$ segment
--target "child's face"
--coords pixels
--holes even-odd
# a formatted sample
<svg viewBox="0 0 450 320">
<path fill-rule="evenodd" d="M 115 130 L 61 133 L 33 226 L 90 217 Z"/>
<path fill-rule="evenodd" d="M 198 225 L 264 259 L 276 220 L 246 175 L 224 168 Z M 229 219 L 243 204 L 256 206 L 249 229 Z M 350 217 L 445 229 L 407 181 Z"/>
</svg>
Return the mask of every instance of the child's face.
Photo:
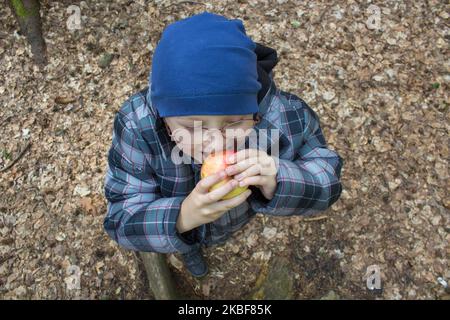
<svg viewBox="0 0 450 320">
<path fill-rule="evenodd" d="M 249 129 L 252 129 L 255 123 L 252 113 L 247 115 L 206 116 L 197 116 L 165 117 L 164 119 L 169 133 L 178 146 L 182 151 L 200 162 L 211 152 L 237 148 L 238 144 L 244 141 L 245 136 L 249 134 Z"/>
</svg>

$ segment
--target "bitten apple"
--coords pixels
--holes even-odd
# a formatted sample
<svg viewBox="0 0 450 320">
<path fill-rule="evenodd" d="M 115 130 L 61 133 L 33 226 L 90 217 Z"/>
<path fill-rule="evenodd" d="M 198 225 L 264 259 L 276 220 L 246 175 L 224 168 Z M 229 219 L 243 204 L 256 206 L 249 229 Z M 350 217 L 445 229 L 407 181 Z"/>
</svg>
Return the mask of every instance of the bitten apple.
<svg viewBox="0 0 450 320">
<path fill-rule="evenodd" d="M 226 162 L 226 157 L 230 155 L 234 154 L 234 151 L 227 150 L 227 151 L 218 152 L 210 154 L 205 160 L 201 168 L 201 177 L 202 179 L 206 177 L 214 174 L 224 169 L 229 166 Z M 238 186 L 230 192 L 223 197 L 222 200 L 230 199 L 244 192 L 248 188 L 247 186 L 243 187 Z M 213 190 L 225 184 L 232 179 L 230 177 L 226 177 L 225 179 L 216 184 L 212 186 L 210 190 Z"/>
</svg>

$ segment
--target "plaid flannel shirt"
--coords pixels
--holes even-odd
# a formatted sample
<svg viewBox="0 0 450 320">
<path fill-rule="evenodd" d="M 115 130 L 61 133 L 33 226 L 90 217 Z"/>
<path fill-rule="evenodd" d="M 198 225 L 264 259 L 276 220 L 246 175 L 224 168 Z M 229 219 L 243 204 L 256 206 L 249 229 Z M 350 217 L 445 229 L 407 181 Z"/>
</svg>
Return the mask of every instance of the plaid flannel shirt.
<svg viewBox="0 0 450 320">
<path fill-rule="evenodd" d="M 176 224 L 182 202 L 193 189 L 200 178 L 200 164 L 174 164 L 171 160 L 171 152 L 175 144 L 167 134 L 164 124 L 151 103 L 149 87 L 130 97 L 123 105 L 115 116 L 111 147 L 108 153 L 108 166 L 105 181 L 105 195 L 108 201 L 107 212 L 104 222 L 104 227 L 109 236 L 122 246 L 131 250 L 167 253 L 172 252 L 187 252 L 200 243 L 206 246 L 222 243 L 234 232 L 242 227 L 257 213 L 276 216 L 309 215 L 325 210 L 338 200 L 342 190 L 340 176 L 343 160 L 336 152 L 328 149 L 322 132 L 317 114 L 300 98 L 277 88 L 272 79 L 270 88 L 259 104 L 261 120 L 254 129 L 278 129 L 279 164 L 277 175 L 277 186 L 274 197 L 269 202 L 255 187 L 251 196 L 239 206 L 228 211 L 217 220 L 181 234 L 176 230 Z"/>
</svg>

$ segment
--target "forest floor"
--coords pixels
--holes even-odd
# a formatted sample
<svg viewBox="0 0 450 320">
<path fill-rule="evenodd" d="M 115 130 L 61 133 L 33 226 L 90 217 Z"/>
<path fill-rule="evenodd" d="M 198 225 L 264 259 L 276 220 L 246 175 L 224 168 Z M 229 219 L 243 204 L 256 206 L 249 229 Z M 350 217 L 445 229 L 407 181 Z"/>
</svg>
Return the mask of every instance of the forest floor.
<svg viewBox="0 0 450 320">
<path fill-rule="evenodd" d="M 450 281 L 449 175 L 448 170 L 449 148 L 449 10 L 442 1 L 378 1 L 375 8 L 358 1 L 214 1 L 170 5 L 176 1 L 102 1 L 42 1 L 43 27 L 50 62 L 43 71 L 34 66 L 26 39 L 17 33 L 17 27 L 9 7 L 0 6 L 0 124 L 0 170 L 8 165 L 29 144 L 22 158 L 9 169 L 0 173 L 0 298 L 61 299 L 151 299 L 141 264 L 134 253 L 121 248 L 105 234 L 102 223 L 107 210 L 103 190 L 108 150 L 111 143 L 113 117 L 127 97 L 146 86 L 152 54 L 163 29 L 169 23 L 206 10 L 243 20 L 247 33 L 253 40 L 277 49 L 280 60 L 274 71 L 277 87 L 301 97 L 318 113 L 327 143 L 346 160 L 342 172 L 343 192 L 341 198 L 317 220 L 301 217 L 272 218 L 259 214 L 224 246 L 207 248 L 205 253 L 211 272 L 205 279 L 197 280 L 186 274 L 176 253 L 167 256 L 180 289 L 195 298 L 239 299 L 254 295 L 261 274 L 267 273 L 273 261 L 286 260 L 293 299 L 321 298 L 333 291 L 336 297 L 352 299 L 447 299 L 448 295 L 437 277 Z M 381 289 L 372 291 L 366 287 L 367 269 L 374 264 L 381 272 Z M 72 3 L 80 7 L 81 29 L 68 31 L 68 8 Z M 80 290 L 69 286 L 71 265 L 81 273 Z"/>
</svg>

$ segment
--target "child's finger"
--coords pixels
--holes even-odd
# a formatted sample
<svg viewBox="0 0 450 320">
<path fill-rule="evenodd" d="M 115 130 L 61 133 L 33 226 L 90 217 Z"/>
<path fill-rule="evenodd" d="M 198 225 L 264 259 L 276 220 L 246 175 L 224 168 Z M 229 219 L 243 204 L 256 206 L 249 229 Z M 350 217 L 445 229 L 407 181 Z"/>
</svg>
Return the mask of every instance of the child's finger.
<svg viewBox="0 0 450 320">
<path fill-rule="evenodd" d="M 230 199 L 219 201 L 212 205 L 214 210 L 219 211 L 227 211 L 238 206 L 242 203 L 249 197 L 251 193 L 251 189 L 249 189 L 237 196 Z"/>
<path fill-rule="evenodd" d="M 277 174 L 277 170 L 275 162 L 270 156 L 259 161 L 251 161 L 256 164 L 254 164 L 250 166 L 245 170 L 236 175 L 234 175 L 234 179 L 240 181 L 247 177 L 258 175 L 265 176 L 270 176 L 275 175 Z"/>
<path fill-rule="evenodd" d="M 268 180 L 268 176 L 264 176 L 258 175 L 257 176 L 253 176 L 245 178 L 239 182 L 239 186 L 241 187 L 253 185 L 254 186 L 262 186 L 266 184 Z"/>
<path fill-rule="evenodd" d="M 258 158 L 254 157 L 244 160 L 239 162 L 233 165 L 229 166 L 225 169 L 226 172 L 229 176 L 238 174 L 239 173 L 247 169 L 258 162 Z"/>
<path fill-rule="evenodd" d="M 227 164 L 231 164 L 242 161 L 248 158 L 255 157 L 257 157 L 259 153 L 259 150 L 255 149 L 245 149 L 241 150 L 232 155 L 228 156 L 226 159 Z"/>
<path fill-rule="evenodd" d="M 210 176 L 204 178 L 200 180 L 196 186 L 197 191 L 204 194 L 208 193 L 209 189 L 215 184 L 219 182 L 224 179 L 227 175 L 225 171 L 223 170 L 219 172 Z"/>
<path fill-rule="evenodd" d="M 227 194 L 237 187 L 238 183 L 236 180 L 232 179 L 222 186 L 218 187 L 218 188 L 211 191 L 205 195 L 206 201 L 208 203 L 214 203 L 218 201 L 224 197 Z"/>
<path fill-rule="evenodd" d="M 234 177 L 236 180 L 241 181 L 245 178 L 262 174 L 262 171 L 261 166 L 258 162 L 257 164 L 251 166 L 247 169 Z"/>
</svg>

